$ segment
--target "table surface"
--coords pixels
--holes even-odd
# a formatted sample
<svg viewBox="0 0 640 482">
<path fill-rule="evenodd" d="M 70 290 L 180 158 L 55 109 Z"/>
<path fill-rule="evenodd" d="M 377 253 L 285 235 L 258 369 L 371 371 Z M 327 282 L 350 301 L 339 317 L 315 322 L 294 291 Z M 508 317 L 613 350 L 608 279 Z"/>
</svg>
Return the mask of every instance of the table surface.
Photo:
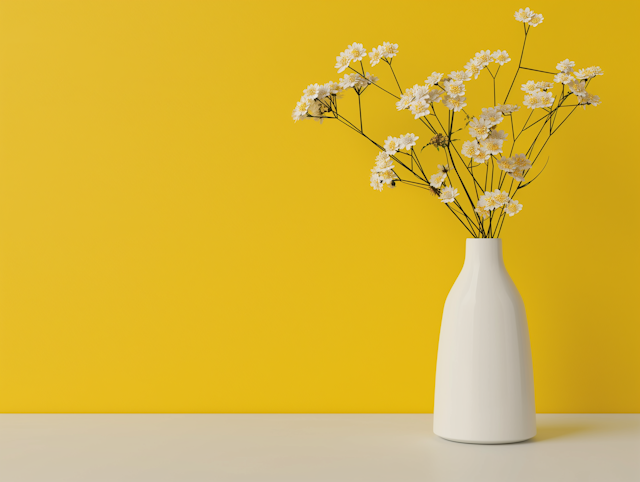
<svg viewBox="0 0 640 482">
<path fill-rule="evenodd" d="M 432 414 L 206 414 L 120 415 L 1 414 L 0 419 L 0 482 L 130 482 L 185 482 L 198 481 L 233 482 L 351 482 L 483 482 L 640 482 L 640 414 L 559 415 L 537 415 L 538 435 L 529 441 L 506 445 L 474 445 L 449 442 L 432 434 Z"/>
</svg>

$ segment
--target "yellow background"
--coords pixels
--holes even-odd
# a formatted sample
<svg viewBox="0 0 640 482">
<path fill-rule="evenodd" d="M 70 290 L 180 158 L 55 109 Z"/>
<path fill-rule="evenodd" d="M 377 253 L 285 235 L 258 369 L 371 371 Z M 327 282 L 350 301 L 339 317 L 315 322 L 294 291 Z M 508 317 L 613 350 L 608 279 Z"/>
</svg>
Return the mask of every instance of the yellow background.
<svg viewBox="0 0 640 482">
<path fill-rule="evenodd" d="M 512 17 L 521 2 L 317 2 L 0 1 L 0 412 L 431 412 L 439 327 L 444 300 L 462 266 L 466 232 L 436 199 L 408 186 L 381 193 L 371 190 L 368 178 L 377 150 L 335 121 L 292 123 L 290 113 L 307 84 L 337 79 L 334 57 L 354 40 L 370 49 L 388 40 L 400 45 L 394 65 L 403 88 L 423 81 L 430 72 L 458 70 L 480 49 L 506 49 L 514 60 L 497 77 L 502 96 L 515 70 L 523 29 Z M 527 306 L 533 352 L 538 412 L 637 412 L 640 408 L 640 313 L 638 299 L 638 124 L 637 2 L 582 2 L 579 8 L 560 8 L 554 0 L 527 4 L 546 18 L 531 34 L 523 65 L 548 71 L 567 56 L 581 67 L 600 65 L 605 72 L 588 89 L 601 96 L 602 106 L 577 111 L 545 148 L 550 164 L 538 181 L 517 196 L 525 209 L 503 229 L 506 264 Z M 425 142 L 430 134 L 407 113 L 397 113 L 387 94 L 371 91 L 364 95 L 365 130 L 378 139 L 413 131 Z M 490 77 L 485 74 L 468 86 L 471 109 L 491 105 Z M 370 68 L 387 89 L 395 88 L 386 64 Z M 523 100 L 519 85 L 526 80 L 550 80 L 546 74 L 521 75 L 510 100 Z M 433 173 L 441 155 L 425 149 L 423 164 Z"/>
</svg>

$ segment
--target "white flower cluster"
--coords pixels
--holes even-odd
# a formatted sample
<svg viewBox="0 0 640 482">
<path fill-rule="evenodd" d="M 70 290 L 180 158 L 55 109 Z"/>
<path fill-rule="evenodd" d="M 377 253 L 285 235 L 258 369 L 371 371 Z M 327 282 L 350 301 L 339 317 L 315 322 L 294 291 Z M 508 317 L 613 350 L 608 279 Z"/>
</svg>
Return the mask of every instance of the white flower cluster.
<svg viewBox="0 0 640 482">
<path fill-rule="evenodd" d="M 489 217 L 492 211 L 496 209 L 503 208 L 511 217 L 521 211 L 522 205 L 516 200 L 512 200 L 507 192 L 496 189 L 494 192 L 486 191 L 484 195 L 479 198 L 475 212 L 477 212 L 483 219 Z"/>
<path fill-rule="evenodd" d="M 503 117 L 502 110 L 497 107 L 493 108 L 483 108 L 480 118 L 474 118 L 469 124 L 469 134 L 476 139 L 464 142 L 461 148 L 461 153 L 475 162 L 479 163 L 483 163 L 489 159 L 493 155 L 501 154 L 504 141 L 509 135 L 501 130 L 497 131 L 496 126 L 503 121 Z"/>
<path fill-rule="evenodd" d="M 337 56 L 335 68 L 338 69 L 339 74 L 349 67 L 351 62 L 361 62 L 367 54 L 366 50 L 361 43 L 353 43 Z M 398 44 L 394 44 L 389 42 L 384 42 L 383 45 L 373 49 L 369 54 L 371 67 L 379 63 L 381 59 L 389 60 L 398 54 Z"/>
<path fill-rule="evenodd" d="M 507 52 L 505 51 L 498 50 L 492 53 L 488 50 L 476 53 L 474 58 L 473 58 L 463 67 L 466 69 L 465 73 L 469 80 L 472 78 L 477 79 L 482 70 L 491 63 L 494 62 L 501 66 L 503 65 L 511 60 Z"/>
<path fill-rule="evenodd" d="M 524 23 L 534 27 L 538 25 L 543 22 L 544 18 L 541 14 L 537 14 L 528 8 L 517 10 L 514 15 L 516 20 Z"/>
<path fill-rule="evenodd" d="M 511 157 L 503 157 L 498 159 L 496 163 L 499 169 L 505 172 L 510 176 L 517 181 L 522 182 L 524 181 L 525 172 L 532 167 L 531 161 L 526 158 L 525 154 L 517 154 Z"/>
<path fill-rule="evenodd" d="M 455 201 L 455 196 L 456 198 L 459 194 L 457 188 L 452 188 L 454 187 L 447 186 L 442 189 L 439 198 L 443 203 L 451 203 Z"/>
<path fill-rule="evenodd" d="M 522 84 L 521 89 L 523 91 L 527 94 L 522 104 L 532 109 L 551 107 L 553 104 L 555 99 L 552 93 L 546 91 L 554 87 L 554 83 L 550 82 L 541 82 L 529 81 L 525 84 Z"/>
<path fill-rule="evenodd" d="M 321 116 L 325 113 L 329 111 L 330 103 L 327 98 L 331 95 L 336 95 L 344 89 L 339 84 L 334 82 L 329 82 L 325 84 L 310 84 L 303 92 L 301 99 L 297 103 L 292 114 L 292 119 L 296 122 L 310 116 L 315 118 L 313 119 L 322 122 Z"/>
<path fill-rule="evenodd" d="M 385 184 L 390 185 L 391 188 L 395 185 L 394 181 L 397 177 L 394 171 L 393 159 L 385 152 L 380 152 L 376 158 L 376 162 L 373 169 L 371 171 L 370 183 L 374 190 L 382 191 Z"/>
<path fill-rule="evenodd" d="M 398 51 L 398 44 L 394 44 L 389 42 L 384 42 L 383 45 L 373 48 L 369 54 L 371 66 L 375 66 L 379 63 L 381 59 L 385 59 L 387 61 L 397 55 Z"/>
<path fill-rule="evenodd" d="M 592 105 L 596 106 L 600 104 L 600 100 L 599 96 L 586 92 L 586 81 L 604 73 L 599 66 L 594 66 L 574 72 L 575 62 L 566 59 L 558 63 L 556 68 L 561 72 L 554 77 L 554 81 L 566 85 L 573 94 L 578 98 L 578 102 L 586 108 L 586 105 Z"/>
<path fill-rule="evenodd" d="M 398 102 L 396 102 L 396 107 L 398 111 L 409 109 L 416 119 L 430 114 L 429 106 L 434 102 L 440 102 L 444 93 L 442 89 L 431 89 L 443 80 L 443 74 L 435 72 L 429 76 L 424 85 L 417 84 L 412 87 L 405 90 L 405 94 L 403 94 Z"/>
</svg>

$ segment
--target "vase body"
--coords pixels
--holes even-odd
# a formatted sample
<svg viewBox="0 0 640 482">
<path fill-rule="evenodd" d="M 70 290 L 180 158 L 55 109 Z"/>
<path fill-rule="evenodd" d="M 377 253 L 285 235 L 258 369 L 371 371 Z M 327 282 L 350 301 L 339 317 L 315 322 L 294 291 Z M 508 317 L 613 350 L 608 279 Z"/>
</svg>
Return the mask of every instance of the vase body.
<svg viewBox="0 0 640 482">
<path fill-rule="evenodd" d="M 451 441 L 484 444 L 512 443 L 528 439 L 536 435 L 535 407 L 531 351 L 525 309 L 520 295 L 504 266 L 501 239 L 467 239 L 464 265 L 445 302 L 438 349 L 434 411 L 434 434 Z"/>
</svg>

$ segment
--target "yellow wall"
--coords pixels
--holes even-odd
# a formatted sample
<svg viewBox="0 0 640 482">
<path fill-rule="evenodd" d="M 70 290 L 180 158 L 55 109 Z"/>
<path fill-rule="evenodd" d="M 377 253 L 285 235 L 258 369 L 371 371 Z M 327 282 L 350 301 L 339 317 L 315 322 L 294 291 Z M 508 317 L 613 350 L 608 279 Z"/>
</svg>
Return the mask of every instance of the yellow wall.
<svg viewBox="0 0 640 482">
<path fill-rule="evenodd" d="M 337 79 L 334 57 L 352 41 L 362 42 L 369 49 L 387 40 L 400 44 L 396 70 L 404 86 L 422 82 L 430 72 L 460 69 L 479 49 L 505 49 L 517 60 L 523 29 L 512 17 L 521 2 L 301 2 L 17 1 L 0 2 L 0 412 L 431 412 L 440 318 L 444 300 L 462 265 L 466 233 L 438 201 L 413 188 L 375 193 L 367 181 L 377 150 L 339 124 L 293 123 L 289 115 L 306 84 Z M 545 149 L 551 160 L 543 176 L 519 196 L 525 210 L 507 222 L 503 234 L 507 267 L 524 298 L 529 318 L 534 360 L 537 408 L 541 412 L 637 412 L 640 408 L 640 314 L 638 299 L 638 123 L 637 2 L 581 3 L 579 8 L 559 8 L 555 0 L 528 4 L 545 15 L 544 23 L 532 31 L 524 65 L 548 71 L 567 56 L 581 66 L 600 65 L 606 74 L 591 85 L 604 102 L 598 108 L 579 109 Z M 378 138 L 414 131 L 424 140 L 429 134 L 407 113 L 397 113 L 383 93 L 373 92 L 365 100 L 365 129 Z M 477 107 L 491 105 L 488 75 L 468 84 Z M 372 68 L 383 86 L 394 88 L 384 64 Z M 502 93 L 516 68 L 514 59 L 497 80 Z M 441 159 L 432 151 L 423 158 L 430 172 Z M 549 80 L 538 73 L 520 79 Z"/>
</svg>

